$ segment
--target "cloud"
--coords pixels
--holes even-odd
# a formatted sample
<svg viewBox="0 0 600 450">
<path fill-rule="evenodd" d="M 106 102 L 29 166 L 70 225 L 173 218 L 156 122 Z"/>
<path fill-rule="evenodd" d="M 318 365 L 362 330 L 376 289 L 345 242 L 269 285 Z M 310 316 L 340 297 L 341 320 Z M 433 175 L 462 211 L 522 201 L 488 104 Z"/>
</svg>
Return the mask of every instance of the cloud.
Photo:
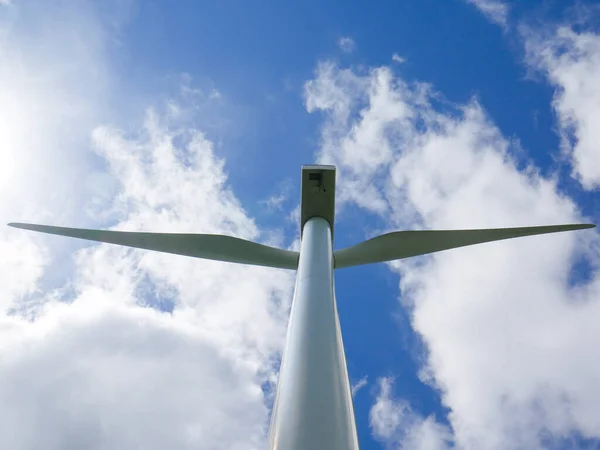
<svg viewBox="0 0 600 450">
<path fill-rule="evenodd" d="M 355 42 L 352 38 L 348 37 L 341 37 L 338 41 L 338 45 L 341 50 L 345 53 L 350 53 L 354 51 L 355 47 L 356 47 Z"/>
<path fill-rule="evenodd" d="M 404 63 L 406 60 L 398 55 L 399 54 L 395 53 L 392 56 L 392 60 L 395 62 L 400 63 Z"/>
<path fill-rule="evenodd" d="M 465 0 L 469 3 L 473 5 L 492 22 L 506 28 L 508 19 L 509 9 L 508 5 L 504 1 L 498 0 Z"/>
<path fill-rule="evenodd" d="M 451 448 L 452 434 L 448 427 L 437 422 L 433 416 L 425 418 L 412 410 L 409 404 L 405 400 L 393 398 L 391 392 L 393 385 L 393 380 L 389 378 L 381 378 L 377 380 L 378 392 L 374 403 L 371 408 L 369 416 L 370 426 L 374 437 L 385 444 L 389 448 L 399 449 L 430 450 L 442 450 Z"/>
<path fill-rule="evenodd" d="M 598 145 L 600 134 L 596 125 L 600 120 L 600 87 L 596 81 L 600 76 L 600 35 L 590 31 L 576 31 L 572 26 L 558 26 L 550 35 L 523 28 L 526 50 L 526 60 L 529 65 L 542 72 L 555 89 L 552 105 L 558 120 L 559 130 L 563 152 L 570 158 L 573 169 L 573 176 L 578 179 L 586 190 L 592 190 L 600 187 L 600 149 Z"/>
<path fill-rule="evenodd" d="M 393 127 L 397 130 L 406 129 L 410 124 L 410 118 L 413 113 L 403 102 L 388 102 L 388 95 L 395 99 L 399 99 L 405 95 L 414 95 L 403 86 L 390 93 L 391 72 L 389 70 L 373 72 L 371 77 L 360 77 L 348 69 L 340 70 L 331 63 L 322 63 L 317 70 L 317 76 L 305 85 L 306 103 L 308 112 L 327 111 L 327 126 L 323 129 L 320 159 L 331 161 L 337 165 L 338 187 L 336 194 L 341 202 L 352 201 L 365 208 L 382 214 L 388 208 L 380 191 L 373 182 L 374 176 L 383 165 L 390 160 L 392 154 L 389 143 L 384 137 Z M 351 115 L 359 110 L 368 98 L 372 98 L 373 114 L 354 127 L 350 123 Z"/>
<path fill-rule="evenodd" d="M 92 191 L 102 187 L 111 188 L 102 184 L 102 178 L 93 168 L 95 157 L 89 150 L 89 136 L 96 123 L 109 114 L 109 104 L 113 98 L 114 78 L 109 69 L 107 36 L 102 24 L 90 11 L 85 1 L 74 4 L 67 8 L 55 7 L 43 2 L 18 2 L 11 6 L 12 11 L 0 21 L 0 121 L 4 125 L 0 137 L 0 218 L 3 223 L 13 220 L 46 220 L 51 217 L 60 222 L 73 221 L 77 213 L 80 223 L 88 218 L 78 213 L 84 209 L 83 199 Z M 15 235 L 10 229 L 0 229 L 0 241 L 12 240 Z M 24 237 L 31 242 L 41 243 L 36 237 Z"/>
<path fill-rule="evenodd" d="M 266 207 L 269 212 L 281 212 L 285 203 L 290 200 L 291 194 L 293 188 L 291 179 L 287 179 L 280 182 L 275 189 L 275 192 L 271 194 L 268 198 L 259 202 Z"/>
<path fill-rule="evenodd" d="M 366 375 L 365 375 L 354 384 L 351 386 L 352 396 L 354 397 L 357 393 L 359 391 L 368 384 L 368 379 Z"/>
<path fill-rule="evenodd" d="M 2 289 L 0 292 L 0 309 L 3 311 L 10 311 L 14 306 L 15 299 L 26 298 L 36 291 L 36 285 L 44 270 L 48 261 L 48 256 L 44 248 L 37 245 L 26 236 L 20 235 L 13 233 L 9 239 L 4 239 L 0 240 L 0 253 L 2 257 L 0 261 L 0 279 L 2 282 Z"/>
<path fill-rule="evenodd" d="M 104 245 L 95 245 L 6 228 L 0 231 L 0 308 L 0 432 L 8 449 L 171 448 L 257 449 L 265 447 L 269 410 L 293 286 L 293 273 L 225 264 Z M 0 70 L 0 117 L 10 121 L 9 133 L 2 133 L 2 161 L 11 161 L 11 179 L 0 191 L 0 214 L 5 219 L 120 229 L 225 233 L 266 242 L 270 237 L 249 218 L 228 184 L 224 160 L 219 158 L 210 139 L 189 123 L 198 123 L 194 96 L 170 99 L 164 109 L 149 107 L 139 120 L 107 122 L 106 100 L 117 95 L 107 42 L 112 38 L 107 27 L 84 2 L 76 10 L 61 4 L 55 11 L 23 6 L 0 42 L 0 61 L 13 60 L 10 72 Z M 53 26 L 59 18 L 64 27 Z"/>
<path fill-rule="evenodd" d="M 46 3 L 32 1 L 12 4 L 10 13 L 0 18 L 0 122 L 3 126 L 0 136 L 0 223 L 16 220 L 46 220 L 52 217 L 58 222 L 72 220 L 83 208 L 83 200 L 93 176 L 91 154 L 86 151 L 89 147 L 89 134 L 97 120 L 105 114 L 112 78 L 108 69 L 104 32 L 98 20 L 90 14 L 83 2 L 62 9 Z M 0 306 L 4 312 L 18 309 L 23 313 L 32 306 L 41 285 L 58 276 L 69 264 L 61 258 L 65 254 L 51 242 L 4 227 L 0 228 L 0 246 L 2 250 L 0 283 L 3 287 Z M 56 264 L 51 275 L 45 269 L 49 263 Z"/>
<path fill-rule="evenodd" d="M 2 346 L 2 368 L 0 378 L 0 393 L 4 399 L 0 414 L 5 446 L 16 449 L 40 448 L 63 449 L 87 448 L 94 449 L 108 448 L 121 449 L 140 447 L 156 449 L 174 446 L 181 448 L 196 448 L 200 444 L 209 448 L 258 449 L 262 443 L 267 412 L 260 388 L 249 381 L 255 377 L 254 368 L 222 353 L 200 329 L 150 309 L 108 305 L 101 294 L 77 299 L 71 306 L 57 305 L 31 325 L 19 320 L 2 319 L 2 342 L 11 344 Z"/>
<path fill-rule="evenodd" d="M 593 343 L 600 340 L 596 324 L 600 317 L 600 242 L 596 231 L 570 233 L 487 244 L 389 264 L 400 276 L 401 305 L 412 312 L 412 327 L 421 337 L 427 351 L 421 374 L 422 380 L 439 388 L 458 447 L 468 449 L 542 448 L 547 443 L 577 433 L 588 438 L 600 438 L 600 424 L 597 411 L 600 368 Z M 394 76 L 388 67 L 378 67 L 364 75 L 323 62 L 305 88 L 307 110 L 321 113 L 324 117 L 319 162 L 338 165 L 340 201 L 356 205 L 384 220 L 386 229 L 449 229 L 537 225 L 586 221 L 573 201 L 558 190 L 554 180 L 542 177 L 537 169 L 518 155 L 475 99 L 464 105 L 452 105 L 425 83 L 409 84 Z M 576 261 L 590 269 L 590 279 L 575 283 L 570 277 Z"/>
</svg>

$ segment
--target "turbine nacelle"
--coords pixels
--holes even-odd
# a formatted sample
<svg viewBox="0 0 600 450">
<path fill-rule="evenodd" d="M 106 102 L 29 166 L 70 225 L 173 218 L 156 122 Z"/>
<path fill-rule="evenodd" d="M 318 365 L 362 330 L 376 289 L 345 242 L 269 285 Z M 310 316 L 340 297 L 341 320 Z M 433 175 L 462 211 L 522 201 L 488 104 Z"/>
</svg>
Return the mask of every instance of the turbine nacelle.
<svg viewBox="0 0 600 450">
<path fill-rule="evenodd" d="M 303 165 L 301 173 L 301 199 L 300 230 L 302 235 L 305 224 L 310 218 L 319 217 L 324 218 L 329 224 L 333 235 L 334 229 L 335 205 L 336 167 L 330 165 Z"/>
</svg>

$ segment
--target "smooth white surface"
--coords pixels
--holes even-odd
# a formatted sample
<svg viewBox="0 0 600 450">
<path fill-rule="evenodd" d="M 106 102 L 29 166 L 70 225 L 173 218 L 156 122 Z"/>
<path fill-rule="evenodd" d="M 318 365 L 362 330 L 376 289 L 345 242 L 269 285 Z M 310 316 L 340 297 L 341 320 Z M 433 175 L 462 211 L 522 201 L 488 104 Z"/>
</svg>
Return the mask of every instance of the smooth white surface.
<svg viewBox="0 0 600 450">
<path fill-rule="evenodd" d="M 381 235 L 350 247 L 334 251 L 335 269 L 366 264 L 382 262 L 417 256 L 440 251 L 489 242 L 514 238 L 560 232 L 594 228 L 594 224 L 570 224 L 562 225 L 510 228 L 459 230 L 432 230 L 400 231 Z"/>
<path fill-rule="evenodd" d="M 57 235 L 89 240 L 169 253 L 220 261 L 296 270 L 298 262 L 298 253 L 292 251 L 271 247 L 242 239 L 223 235 L 200 234 L 130 232 L 71 228 L 21 223 L 9 223 L 8 225 L 17 228 Z"/>
<path fill-rule="evenodd" d="M 328 222 L 322 218 L 312 218 L 305 224 L 301 248 L 296 285 L 288 329 L 287 340 L 280 372 L 270 432 L 269 450 L 343 450 L 358 449 L 358 445 L 351 394 L 334 294 L 331 231 Z"/>
</svg>

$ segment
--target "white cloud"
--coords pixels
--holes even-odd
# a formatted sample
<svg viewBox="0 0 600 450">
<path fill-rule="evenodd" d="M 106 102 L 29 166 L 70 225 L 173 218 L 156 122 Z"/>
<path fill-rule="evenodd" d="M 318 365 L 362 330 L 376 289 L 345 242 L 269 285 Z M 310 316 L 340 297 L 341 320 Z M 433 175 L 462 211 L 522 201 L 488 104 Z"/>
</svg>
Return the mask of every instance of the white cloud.
<svg viewBox="0 0 600 450">
<path fill-rule="evenodd" d="M 404 63 L 406 60 L 402 57 L 400 56 L 396 53 L 395 52 L 392 56 L 392 60 L 395 62 L 400 63 Z"/>
<path fill-rule="evenodd" d="M 69 306 L 55 305 L 33 324 L 16 319 L 2 318 L 2 369 L 0 373 L 0 394 L 3 400 L 0 416 L 4 446 L 15 449 L 45 448 L 66 449 L 189 448 L 199 447 L 249 449 L 260 448 L 264 440 L 264 424 L 268 412 L 263 403 L 260 387 L 254 381 L 256 368 L 236 360 L 218 349 L 211 338 L 192 322 L 186 323 L 150 309 L 106 304 L 105 294 L 87 292 Z"/>
<path fill-rule="evenodd" d="M 284 203 L 288 201 L 290 197 L 292 190 L 292 179 L 286 179 L 278 184 L 276 188 L 274 193 L 270 195 L 267 199 L 260 201 L 269 211 L 274 212 L 281 212 L 283 208 Z"/>
<path fill-rule="evenodd" d="M 374 437 L 385 444 L 389 448 L 399 449 L 430 450 L 442 450 L 451 448 L 452 434 L 448 427 L 437 422 L 433 416 L 425 418 L 412 410 L 407 401 L 393 398 L 392 393 L 393 380 L 389 378 L 379 378 L 378 383 L 378 393 L 375 401 L 371 408 L 369 416 L 371 429 Z"/>
<path fill-rule="evenodd" d="M 282 193 L 278 194 L 275 194 L 266 199 L 263 203 L 267 206 L 268 209 L 273 210 L 281 210 L 283 204 L 287 199 L 286 195 Z"/>
<path fill-rule="evenodd" d="M 543 36 L 530 30 L 524 32 L 528 63 L 543 72 L 547 79 L 555 88 L 553 107 L 558 119 L 563 151 L 572 159 L 573 174 L 587 190 L 600 188 L 600 134 L 597 125 L 600 121 L 600 87 L 597 81 L 600 77 L 600 35 L 593 32 L 576 32 L 572 27 L 560 26 L 549 36 Z"/>
<path fill-rule="evenodd" d="M 348 37 L 341 37 L 338 41 L 338 45 L 341 50 L 345 53 L 349 53 L 353 52 L 356 46 L 354 41 L 352 38 Z"/>
<path fill-rule="evenodd" d="M 26 236 L 15 232 L 8 235 L 7 238 L 0 240 L 0 254 L 2 257 L 0 260 L 0 277 L 2 289 L 0 292 L 0 310 L 7 311 L 13 307 L 15 299 L 27 297 L 35 292 L 37 283 L 43 272 L 47 264 L 48 258 L 44 249 L 37 245 L 30 239 Z"/>
<path fill-rule="evenodd" d="M 284 337 L 293 277 L 289 272 L 224 264 L 103 245 L 86 246 L 70 258 L 75 241 L 5 228 L 0 231 L 0 398 L 0 432 L 7 449 L 134 448 L 173 448 L 256 449 L 265 447 L 270 394 Z M 228 185 L 224 161 L 216 156 L 212 144 L 200 130 L 189 127 L 189 99 L 168 101 L 167 113 L 149 109 L 140 128 L 131 123 L 96 126 L 107 115 L 105 100 L 115 95 L 109 57 L 105 51 L 109 34 L 91 10 L 59 7 L 46 11 L 42 4 L 23 7 L 0 43 L 0 61 L 13 61 L 9 73 L 0 62 L 0 117 L 10 122 L 9 132 L 0 134 L 2 161 L 10 161 L 12 179 L 0 190 L 0 215 L 4 220 L 27 220 L 69 225 L 112 226 L 116 229 L 226 233 L 264 241 L 266 237 L 246 214 Z M 59 18 L 64 27 L 53 26 Z"/>
<path fill-rule="evenodd" d="M 328 123 L 323 132 L 320 158 L 337 164 L 338 187 L 337 194 L 341 202 L 351 200 L 364 207 L 382 214 L 387 208 L 386 203 L 373 179 L 382 166 L 390 161 L 392 155 L 391 148 L 386 136 L 410 131 L 412 111 L 402 100 L 407 96 L 416 99 L 422 93 L 410 90 L 401 82 L 391 90 L 392 75 L 389 70 L 374 71 L 370 77 L 359 76 L 348 70 L 340 70 L 330 63 L 324 63 L 319 66 L 315 79 L 306 83 L 306 103 L 308 112 L 320 110 L 328 112 Z M 373 113 L 355 126 L 349 122 L 351 115 L 361 108 L 367 100 L 371 100 Z M 399 101 L 388 101 L 389 97 Z"/>
<path fill-rule="evenodd" d="M 386 378 L 378 379 L 378 386 L 380 391 L 370 412 L 370 425 L 374 434 L 377 438 L 391 440 L 393 436 L 400 428 L 401 433 L 405 427 L 401 427 L 402 422 L 410 412 L 410 407 L 406 402 L 394 401 L 391 397 L 391 388 L 392 380 Z"/>
<path fill-rule="evenodd" d="M 449 417 L 457 447 L 468 449 L 542 448 L 542 439 L 559 439 L 575 432 L 590 438 L 600 438 L 598 383 L 600 379 L 600 368 L 593 343 L 600 340 L 597 323 L 600 318 L 600 245 L 596 231 L 586 231 L 487 244 L 390 264 L 401 276 L 402 304 L 412 311 L 414 329 L 420 334 L 428 351 L 422 379 L 441 389 L 443 402 L 451 411 Z M 448 104 L 426 84 L 409 85 L 394 77 L 388 68 L 378 68 L 364 75 L 323 63 L 306 87 L 307 109 L 326 113 L 319 161 L 337 165 L 340 175 L 340 197 L 384 218 L 389 229 L 494 227 L 583 222 L 574 202 L 557 191 L 555 181 L 543 178 L 531 164 L 520 172 L 512 155 L 513 150 L 476 101 L 460 106 Z M 569 276 L 574 261 L 584 258 L 592 266 L 592 280 L 571 287 Z M 444 113 L 433 108 L 431 98 L 444 105 Z"/>
<path fill-rule="evenodd" d="M 89 135 L 96 121 L 107 114 L 107 104 L 110 100 L 109 87 L 114 83 L 107 62 L 107 48 L 104 31 L 98 19 L 89 13 L 83 1 L 64 9 L 44 2 L 16 2 L 11 13 L 0 20 L 0 121 L 3 125 L 0 135 L 0 224 L 12 221 L 47 221 L 51 216 L 58 224 L 76 220 L 82 225 L 89 219 L 80 212 L 85 209 L 83 199 L 95 189 L 102 188 L 102 177 L 93 172 L 94 157 L 89 151 Z M 20 295 L 34 295 L 38 287 L 47 282 L 53 283 L 70 264 L 64 259 L 66 253 L 77 245 L 55 246 L 55 241 L 42 241 L 39 237 L 20 233 L 2 226 L 0 230 L 0 244 L 5 250 L 2 259 L 12 265 L 21 260 L 18 270 L 0 272 L 0 286 L 19 286 Z M 41 269 L 46 264 L 53 264 L 52 274 Z M 5 288 L 3 306 L 8 308 L 7 292 Z M 53 255 L 51 260 L 41 255 Z"/>
<path fill-rule="evenodd" d="M 358 392 L 359 391 L 368 384 L 368 379 L 366 375 L 365 375 L 354 384 L 351 387 L 352 396 L 354 397 Z"/>
<path fill-rule="evenodd" d="M 15 3 L 11 12 L 0 20 L 0 124 L 0 223 L 18 220 L 46 220 L 52 216 L 58 223 L 71 219 L 83 208 L 82 198 L 86 195 L 91 177 L 90 169 L 89 134 L 96 120 L 105 113 L 108 87 L 112 82 L 107 69 L 107 61 L 102 28 L 96 18 L 89 15 L 83 2 L 67 10 L 40 1 Z M 0 231 L 0 246 L 2 250 L 0 280 L 2 290 L 0 306 L 3 311 L 17 308 L 24 313 L 25 303 L 15 304 L 16 298 L 33 300 L 42 281 L 55 277 L 68 265 L 62 258 L 65 254 L 51 242 L 1 226 Z M 44 270 L 49 263 L 55 264 L 51 276 Z"/>
<path fill-rule="evenodd" d="M 469 3 L 473 5 L 481 11 L 490 21 L 502 26 L 506 28 L 508 19 L 509 9 L 508 5 L 503 0 L 465 0 Z"/>
</svg>

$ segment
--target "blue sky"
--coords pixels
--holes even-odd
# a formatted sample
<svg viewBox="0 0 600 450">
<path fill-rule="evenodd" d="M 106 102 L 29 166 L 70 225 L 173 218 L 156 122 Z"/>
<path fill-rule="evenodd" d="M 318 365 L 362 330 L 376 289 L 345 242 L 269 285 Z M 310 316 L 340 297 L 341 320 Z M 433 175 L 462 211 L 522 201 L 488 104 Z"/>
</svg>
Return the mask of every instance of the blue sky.
<svg viewBox="0 0 600 450">
<path fill-rule="evenodd" d="M 300 165 L 314 163 L 336 164 L 338 171 L 336 248 L 394 229 L 451 229 L 600 221 L 600 130 L 600 10 L 592 2 L 471 0 L 441 0 L 365 2 L 311 1 L 291 5 L 277 2 L 58 1 L 0 0 L 0 217 L 5 220 L 129 230 L 224 233 L 285 247 L 297 246 Z M 292 272 L 242 267 L 83 243 L 6 229 L 0 231 L 0 343 L 0 426 L 14 449 L 45 448 L 263 448 L 294 281 Z M 407 261 L 336 271 L 337 298 L 351 382 L 357 387 L 354 398 L 360 444 L 363 449 L 437 449 L 600 448 L 600 366 L 595 358 L 600 314 L 600 242 L 596 230 L 480 246 Z"/>
</svg>

